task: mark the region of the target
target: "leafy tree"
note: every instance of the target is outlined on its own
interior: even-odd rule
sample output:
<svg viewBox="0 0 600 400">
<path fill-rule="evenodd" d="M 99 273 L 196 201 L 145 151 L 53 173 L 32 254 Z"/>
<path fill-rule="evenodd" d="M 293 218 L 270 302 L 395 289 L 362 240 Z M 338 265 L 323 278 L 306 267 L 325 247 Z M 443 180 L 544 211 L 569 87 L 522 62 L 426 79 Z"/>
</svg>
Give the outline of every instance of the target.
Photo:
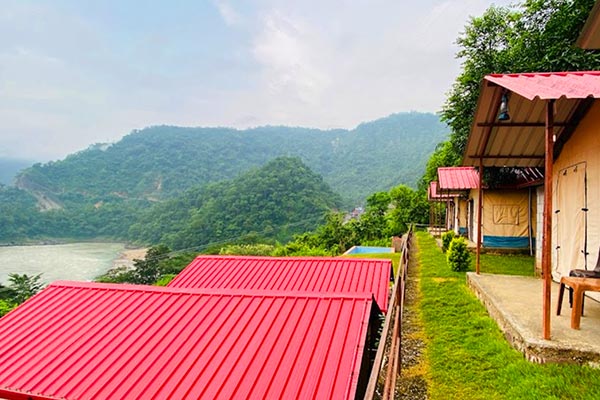
<svg viewBox="0 0 600 400">
<path fill-rule="evenodd" d="M 462 72 L 456 79 L 443 107 L 441 117 L 451 128 L 450 146 L 440 151 L 445 154 L 435 153 L 436 160 L 430 160 L 426 175 L 429 180 L 432 176 L 432 169 L 441 159 L 453 166 L 462 156 L 471 127 L 479 93 L 481 81 L 485 75 L 493 73 L 507 73 L 582 70 L 594 70 L 600 68 L 600 53 L 585 51 L 573 46 L 595 0 L 527 0 L 521 6 L 488 8 L 482 16 L 473 18 L 468 23 L 463 34 L 457 40 L 460 49 L 457 55 L 462 61 Z"/>
<path fill-rule="evenodd" d="M 138 223 L 130 230 L 130 234 L 139 240 L 152 243 L 164 243 L 175 249 L 192 248 L 201 248 L 215 242 L 219 243 L 219 248 L 225 243 L 235 242 L 239 238 L 259 237 L 272 240 L 287 241 L 294 235 L 313 229 L 318 226 L 327 212 L 340 206 L 341 200 L 319 176 L 313 172 L 298 158 L 281 157 L 271 161 L 261 168 L 249 171 L 235 179 L 189 190 L 179 198 L 159 204 L 146 212 Z"/>
<path fill-rule="evenodd" d="M 134 267 L 131 276 L 130 283 L 142 284 L 146 284 L 148 285 L 153 284 L 161 277 L 162 273 L 160 266 L 160 262 L 167 257 L 171 250 L 167 245 L 158 245 L 152 247 L 148 250 L 144 260 L 138 259 L 134 260 Z"/>
<path fill-rule="evenodd" d="M 16 304 L 20 304 L 41 290 L 44 286 L 44 284 L 41 280 L 41 274 L 39 274 L 32 276 L 25 274 L 9 273 L 8 278 L 9 284 L 7 288 L 8 295 L 12 303 Z"/>
</svg>

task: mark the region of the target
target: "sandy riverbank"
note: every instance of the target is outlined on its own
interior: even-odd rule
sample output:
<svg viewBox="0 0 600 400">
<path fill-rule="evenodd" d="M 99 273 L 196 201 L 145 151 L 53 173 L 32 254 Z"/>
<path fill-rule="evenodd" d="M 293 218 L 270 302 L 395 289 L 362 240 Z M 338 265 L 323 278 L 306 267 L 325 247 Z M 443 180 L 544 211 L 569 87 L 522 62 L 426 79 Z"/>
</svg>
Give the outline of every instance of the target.
<svg viewBox="0 0 600 400">
<path fill-rule="evenodd" d="M 135 259 L 144 259 L 147 252 L 149 248 L 137 248 L 135 249 L 126 249 L 122 251 L 119 255 L 113 262 L 113 268 L 117 268 L 123 266 L 132 267 Z"/>
</svg>

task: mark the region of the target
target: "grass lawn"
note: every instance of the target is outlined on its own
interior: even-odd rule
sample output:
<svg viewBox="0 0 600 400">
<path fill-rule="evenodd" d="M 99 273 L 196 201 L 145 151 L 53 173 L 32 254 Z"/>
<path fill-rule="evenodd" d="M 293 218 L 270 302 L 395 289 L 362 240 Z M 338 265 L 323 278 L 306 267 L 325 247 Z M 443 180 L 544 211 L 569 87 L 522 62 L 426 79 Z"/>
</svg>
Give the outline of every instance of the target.
<svg viewBox="0 0 600 400">
<path fill-rule="evenodd" d="M 575 365 L 557 364 L 538 365 L 526 361 L 523 355 L 511 347 L 479 301 L 468 289 L 464 272 L 453 272 L 446 264 L 445 256 L 427 233 L 420 232 L 415 235 L 418 248 L 420 303 L 419 308 L 425 332 L 427 377 L 431 399 L 600 399 L 600 370 Z M 532 261 L 529 257 L 482 255 L 482 272 L 533 274 Z"/>
<path fill-rule="evenodd" d="M 481 273 L 487 273 L 513 275 L 534 276 L 534 257 L 522 255 L 488 254 L 481 254 Z M 475 255 L 473 255 L 472 260 L 471 270 L 475 272 Z"/>
</svg>

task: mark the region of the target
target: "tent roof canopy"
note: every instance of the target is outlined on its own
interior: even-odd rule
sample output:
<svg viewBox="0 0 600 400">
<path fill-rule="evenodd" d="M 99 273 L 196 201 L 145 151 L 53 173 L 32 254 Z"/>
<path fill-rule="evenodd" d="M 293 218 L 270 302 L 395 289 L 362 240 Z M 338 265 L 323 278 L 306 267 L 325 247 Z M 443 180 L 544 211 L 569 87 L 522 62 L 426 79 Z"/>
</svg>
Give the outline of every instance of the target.
<svg viewBox="0 0 600 400">
<path fill-rule="evenodd" d="M 371 293 L 343 294 L 165 288 L 138 285 L 60 282 L 54 283 L 5 316 L 0 321 L 0 398 L 41 400 L 60 399 L 186 399 L 246 398 L 354 398 L 357 390 L 373 302 Z"/>
<path fill-rule="evenodd" d="M 446 192 L 439 193 L 438 188 L 438 182 L 436 181 L 432 181 L 429 186 L 428 189 L 428 201 L 437 202 L 444 202 L 454 197 L 454 196 Z"/>
<path fill-rule="evenodd" d="M 459 191 L 478 188 L 479 184 L 479 173 L 472 167 L 439 167 L 437 172 L 439 181 L 439 189 L 442 190 L 454 191 L 459 190 Z"/>
<path fill-rule="evenodd" d="M 570 136 L 595 99 L 600 97 L 600 71 L 588 72 L 565 72 L 506 74 L 489 75 L 483 78 L 478 104 L 463 158 L 463 166 L 477 166 L 481 157 L 484 166 L 534 167 L 543 167 L 545 144 L 544 140 L 546 104 L 548 100 L 555 100 L 554 133 L 557 138 L 555 155 L 560 152 L 561 146 Z M 498 121 L 499 108 L 504 93 L 508 96 L 509 121 Z"/>
<path fill-rule="evenodd" d="M 215 289 L 271 290 L 292 292 L 343 293 L 372 293 L 378 305 L 383 312 L 387 312 L 389 283 L 392 276 L 392 264 L 390 260 L 358 259 L 335 257 L 277 257 L 200 255 L 181 272 L 168 286 L 182 288 Z"/>
</svg>

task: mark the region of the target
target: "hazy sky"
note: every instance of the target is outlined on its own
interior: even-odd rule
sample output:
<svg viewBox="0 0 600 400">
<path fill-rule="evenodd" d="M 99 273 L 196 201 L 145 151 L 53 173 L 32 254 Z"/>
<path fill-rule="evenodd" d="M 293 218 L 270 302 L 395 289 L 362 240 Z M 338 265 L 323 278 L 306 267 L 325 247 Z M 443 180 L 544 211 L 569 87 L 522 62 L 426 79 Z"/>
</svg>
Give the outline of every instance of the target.
<svg viewBox="0 0 600 400">
<path fill-rule="evenodd" d="M 359 123 L 403 111 L 438 111 L 460 67 L 454 56 L 457 49 L 454 42 L 471 15 L 480 15 L 492 2 L 484 0 L 441 1 L 433 0 L 335 0 L 230 0 L 148 1 L 104 0 L 100 1 L 62 0 L 43 1 L 3 0 L 0 9 L 0 157 L 13 157 L 39 161 L 61 158 L 92 143 L 115 141 L 132 130 L 159 124 L 245 127 L 269 124 L 328 128 L 337 127 L 352 128 Z M 513 2 L 501 0 L 494 3 L 500 5 Z"/>
</svg>

